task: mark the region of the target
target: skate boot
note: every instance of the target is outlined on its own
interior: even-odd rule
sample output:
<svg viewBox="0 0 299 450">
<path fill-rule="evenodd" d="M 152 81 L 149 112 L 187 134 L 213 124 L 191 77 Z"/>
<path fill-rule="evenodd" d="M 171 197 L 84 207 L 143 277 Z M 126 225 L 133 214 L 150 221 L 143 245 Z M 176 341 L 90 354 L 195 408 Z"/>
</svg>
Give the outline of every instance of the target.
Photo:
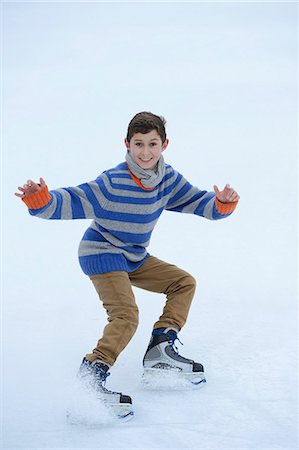
<svg viewBox="0 0 299 450">
<path fill-rule="evenodd" d="M 177 347 L 175 345 L 175 341 L 179 340 L 177 336 L 178 331 L 172 328 L 158 328 L 153 330 L 151 339 L 143 360 L 144 372 L 144 379 L 150 379 L 156 372 L 167 372 L 176 374 L 180 377 L 189 382 L 196 385 L 206 382 L 203 365 L 195 362 L 193 360 L 185 358 L 179 355 Z"/>
<path fill-rule="evenodd" d="M 110 374 L 108 371 L 110 366 L 99 360 L 91 362 L 84 358 L 79 369 L 78 376 L 80 380 L 86 388 L 95 391 L 97 396 L 113 414 L 115 416 L 120 419 L 128 419 L 134 415 L 131 397 L 118 392 L 110 391 L 105 387 L 106 379 Z"/>
</svg>

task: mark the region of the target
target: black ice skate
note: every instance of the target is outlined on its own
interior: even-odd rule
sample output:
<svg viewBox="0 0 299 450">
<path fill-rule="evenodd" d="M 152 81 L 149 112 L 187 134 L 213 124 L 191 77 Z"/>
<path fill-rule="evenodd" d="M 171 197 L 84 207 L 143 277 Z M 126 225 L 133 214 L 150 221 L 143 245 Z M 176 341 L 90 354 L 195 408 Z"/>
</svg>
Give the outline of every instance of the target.
<svg viewBox="0 0 299 450">
<path fill-rule="evenodd" d="M 118 392 L 110 391 L 105 387 L 106 379 L 110 374 L 108 371 L 109 370 L 109 366 L 99 360 L 97 360 L 90 362 L 84 358 L 79 370 L 78 376 L 86 388 L 94 391 L 97 396 L 115 416 L 121 419 L 128 419 L 134 415 L 131 397 Z"/>
<path fill-rule="evenodd" d="M 203 365 L 195 362 L 193 360 L 182 357 L 178 352 L 175 342 L 178 339 L 176 330 L 172 328 L 158 328 L 153 330 L 151 339 L 143 360 L 144 372 L 144 378 L 149 379 L 158 372 L 161 374 L 166 371 L 177 374 L 184 379 L 196 385 L 206 382 Z"/>
</svg>

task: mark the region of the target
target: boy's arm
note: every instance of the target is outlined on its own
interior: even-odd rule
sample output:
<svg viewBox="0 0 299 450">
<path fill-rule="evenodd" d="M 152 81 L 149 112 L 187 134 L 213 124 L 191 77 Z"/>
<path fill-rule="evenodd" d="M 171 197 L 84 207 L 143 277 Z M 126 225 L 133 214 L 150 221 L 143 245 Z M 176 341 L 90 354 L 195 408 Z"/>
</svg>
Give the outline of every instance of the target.
<svg viewBox="0 0 299 450">
<path fill-rule="evenodd" d="M 104 200 L 103 195 L 100 189 L 100 183 L 96 180 L 74 187 L 62 188 L 49 191 L 44 179 L 40 178 L 40 183 L 36 183 L 29 179 L 23 187 L 18 188 L 22 193 L 16 193 L 28 207 L 30 214 L 44 219 L 56 219 L 60 220 L 81 219 L 88 218 L 93 219 L 101 214 L 102 206 Z"/>
<path fill-rule="evenodd" d="M 174 188 L 170 198 L 167 204 L 166 209 L 170 211 L 194 214 L 204 217 L 211 220 L 217 220 L 222 219 L 230 215 L 235 209 L 238 203 L 239 196 L 235 190 L 228 185 L 226 185 L 223 191 L 219 191 L 218 186 L 214 186 L 214 192 L 203 191 L 192 185 L 180 174 L 178 172 Z"/>
</svg>

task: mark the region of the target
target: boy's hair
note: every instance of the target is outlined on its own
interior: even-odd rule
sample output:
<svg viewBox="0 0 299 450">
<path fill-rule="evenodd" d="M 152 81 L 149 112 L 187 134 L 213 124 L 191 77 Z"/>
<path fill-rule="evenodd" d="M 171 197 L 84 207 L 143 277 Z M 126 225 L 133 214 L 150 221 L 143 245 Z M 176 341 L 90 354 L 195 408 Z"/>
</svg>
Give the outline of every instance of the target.
<svg viewBox="0 0 299 450">
<path fill-rule="evenodd" d="M 161 138 L 163 144 L 166 139 L 166 132 L 165 127 L 166 121 L 163 116 L 158 116 L 150 112 L 140 112 L 135 115 L 130 122 L 128 126 L 127 137 L 126 137 L 129 143 L 135 133 L 140 133 L 145 134 L 155 129 Z"/>
</svg>

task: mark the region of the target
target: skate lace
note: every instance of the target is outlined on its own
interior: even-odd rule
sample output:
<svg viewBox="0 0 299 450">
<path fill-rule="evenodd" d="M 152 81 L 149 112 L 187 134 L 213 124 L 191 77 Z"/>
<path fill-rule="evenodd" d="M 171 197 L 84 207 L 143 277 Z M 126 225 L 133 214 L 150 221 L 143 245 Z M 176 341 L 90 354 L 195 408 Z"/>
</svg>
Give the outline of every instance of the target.
<svg viewBox="0 0 299 450">
<path fill-rule="evenodd" d="M 106 384 L 106 380 L 109 375 L 110 377 L 110 372 L 106 372 L 102 369 L 100 365 L 96 363 L 93 367 L 95 368 L 97 373 L 99 374 L 100 378 L 104 385 Z"/>
<path fill-rule="evenodd" d="M 105 387 L 106 383 L 106 379 L 110 376 L 110 372 L 104 372 L 100 365 L 96 363 L 95 365 L 94 363 L 94 368 L 95 368 L 100 377 L 101 382 L 101 387 L 102 391 L 111 394 L 120 394 L 119 392 L 113 391 L 110 390 Z"/>
<path fill-rule="evenodd" d="M 163 331 L 158 329 L 154 329 L 153 331 L 153 335 L 161 335 L 165 336 L 165 334 L 168 338 L 168 341 L 171 346 L 172 350 L 177 354 L 179 355 L 178 347 L 175 345 L 175 341 L 178 340 L 178 342 L 182 345 L 184 345 L 179 338 L 178 339 L 177 333 L 174 332 L 170 334 L 166 333 Z"/>
</svg>

